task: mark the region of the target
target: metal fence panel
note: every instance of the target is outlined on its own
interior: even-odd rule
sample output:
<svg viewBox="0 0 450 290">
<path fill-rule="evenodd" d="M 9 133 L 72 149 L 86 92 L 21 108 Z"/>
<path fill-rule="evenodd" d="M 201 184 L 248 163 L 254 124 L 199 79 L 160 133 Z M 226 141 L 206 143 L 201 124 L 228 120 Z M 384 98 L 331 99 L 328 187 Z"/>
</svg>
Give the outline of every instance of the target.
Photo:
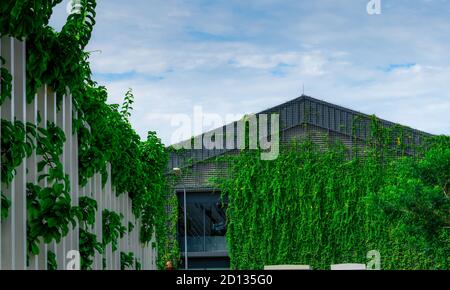
<svg viewBox="0 0 450 290">
<path fill-rule="evenodd" d="M 0 54 L 6 61 L 4 66 L 13 77 L 12 97 L 5 100 L 0 111 L 0 117 L 10 122 L 15 120 L 32 123 L 43 128 L 47 128 L 47 122 L 52 122 L 64 131 L 66 138 L 61 159 L 65 173 L 70 177 L 70 191 L 72 206 L 78 206 L 80 196 L 87 196 L 96 200 L 98 207 L 95 224 L 87 230 L 95 234 L 98 241 L 102 243 L 102 215 L 104 208 L 123 215 L 123 224 L 127 229 L 123 238 L 118 241 L 118 249 L 113 252 L 111 245 L 107 246 L 105 253 L 101 254 L 96 253 L 93 259 L 93 269 L 99 270 L 103 269 L 103 257 L 106 257 L 106 269 L 120 269 L 121 265 L 120 256 L 121 251 L 128 253 L 132 251 L 136 258 L 140 260 L 143 269 L 155 269 L 155 258 L 151 243 L 147 245 L 140 244 L 139 239 L 140 221 L 133 216 L 131 209 L 131 201 L 126 192 L 116 197 L 116 191 L 111 182 L 111 165 L 107 167 L 108 177 L 105 186 L 102 186 L 102 176 L 98 173 L 88 180 L 85 186 L 79 188 L 78 155 L 78 139 L 77 134 L 73 132 L 72 120 L 76 113 L 73 104 L 72 97 L 69 92 L 62 98 L 59 109 L 57 105 L 57 97 L 55 92 L 45 85 L 39 89 L 34 99 L 29 105 L 26 101 L 26 43 L 9 37 L 2 37 L 0 43 Z M 0 223 L 0 269 L 47 269 L 48 259 L 48 251 L 53 251 L 56 255 L 58 269 L 65 269 L 67 262 L 67 252 L 71 250 L 79 250 L 79 227 L 70 228 L 69 234 L 58 243 L 54 242 L 47 244 L 41 243 L 39 247 L 40 253 L 36 256 L 31 255 L 27 267 L 27 233 L 26 186 L 28 182 L 37 184 L 39 173 L 36 164 L 42 159 L 33 152 L 31 156 L 24 159 L 21 165 L 17 167 L 13 181 L 8 185 L 1 183 L 1 191 L 11 201 L 11 205 L 8 217 Z M 38 182 L 41 187 L 45 187 L 49 185 L 45 178 Z M 128 234 L 128 225 L 130 221 L 134 224 L 134 229 Z M 39 114 L 41 122 L 37 123 Z"/>
</svg>

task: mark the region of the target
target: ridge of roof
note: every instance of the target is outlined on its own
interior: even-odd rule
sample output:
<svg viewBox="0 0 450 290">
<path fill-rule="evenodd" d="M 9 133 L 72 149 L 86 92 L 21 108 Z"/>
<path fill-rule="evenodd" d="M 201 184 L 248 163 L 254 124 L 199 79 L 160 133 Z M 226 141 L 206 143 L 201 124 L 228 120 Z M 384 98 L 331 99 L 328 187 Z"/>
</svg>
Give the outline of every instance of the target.
<svg viewBox="0 0 450 290">
<path fill-rule="evenodd" d="M 307 100 L 312 102 L 319 103 L 323 105 L 341 110 L 346 112 L 364 117 L 369 118 L 374 115 L 371 115 L 357 111 L 338 105 L 303 94 L 296 98 L 292 99 L 280 104 L 263 110 L 254 115 L 265 114 L 270 113 L 288 106 L 292 104 Z M 398 125 L 402 126 L 417 133 L 429 136 L 432 136 L 432 134 L 423 131 L 404 125 L 385 120 L 377 117 L 379 120 L 387 125 L 393 126 Z M 223 128 L 239 121 L 238 120 L 232 122 L 208 131 L 201 133 L 200 135 L 192 136 L 191 139 L 199 137 L 216 130 L 222 127 Z M 182 144 L 190 140 L 187 139 L 180 142 L 173 144 L 169 145 L 169 147 L 179 144 Z M 284 131 L 289 128 L 280 129 Z"/>
</svg>

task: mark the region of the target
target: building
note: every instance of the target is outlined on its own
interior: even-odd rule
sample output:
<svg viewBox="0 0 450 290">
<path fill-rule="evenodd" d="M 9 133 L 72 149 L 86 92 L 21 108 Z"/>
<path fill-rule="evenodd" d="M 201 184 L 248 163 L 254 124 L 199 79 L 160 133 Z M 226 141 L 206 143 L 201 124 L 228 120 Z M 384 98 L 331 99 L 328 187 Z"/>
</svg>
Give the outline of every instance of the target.
<svg viewBox="0 0 450 290">
<path fill-rule="evenodd" d="M 185 254 L 185 242 L 187 242 L 187 257 L 189 269 L 229 268 L 229 262 L 225 241 L 226 225 L 225 209 L 222 205 L 220 192 L 211 182 L 211 178 L 227 174 L 223 163 L 216 162 L 214 158 L 225 154 L 236 154 L 238 149 L 203 149 L 186 149 L 171 153 L 168 169 L 181 168 L 183 173 L 175 188 L 179 198 L 179 212 L 178 237 L 183 259 L 182 269 L 184 268 Z M 318 144 L 323 146 L 325 142 L 332 142 L 339 140 L 348 147 L 363 146 L 370 135 L 371 117 L 367 115 L 303 95 L 295 99 L 263 111 L 255 115 L 278 113 L 280 122 L 280 143 L 287 143 L 294 139 L 310 138 Z M 424 137 L 430 136 L 430 134 L 409 128 L 403 127 L 410 137 L 408 142 L 418 145 Z M 381 126 L 386 127 L 398 126 L 397 124 L 380 119 Z M 218 131 L 225 132 L 227 126 L 237 127 L 237 122 L 221 127 Z M 186 211 L 187 237 L 185 240 L 185 228 L 184 215 Z M 354 127 L 354 120 L 358 120 L 358 128 Z M 194 138 L 202 138 L 208 132 Z M 184 203 L 184 195 L 186 191 L 186 207 Z"/>
</svg>

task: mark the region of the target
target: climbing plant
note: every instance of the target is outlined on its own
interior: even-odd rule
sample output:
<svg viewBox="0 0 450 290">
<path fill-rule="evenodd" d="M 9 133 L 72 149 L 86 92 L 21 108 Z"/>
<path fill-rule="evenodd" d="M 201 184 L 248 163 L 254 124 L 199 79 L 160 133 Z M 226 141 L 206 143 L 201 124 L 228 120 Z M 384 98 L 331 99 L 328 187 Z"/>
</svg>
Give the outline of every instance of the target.
<svg viewBox="0 0 450 290">
<path fill-rule="evenodd" d="M 104 182 L 110 177 L 118 195 L 127 193 L 132 200 L 133 212 L 137 218 L 142 217 L 140 233 L 141 241 L 146 244 L 154 237 L 165 240 L 160 234 L 167 234 L 163 226 L 167 218 L 162 208 L 166 205 L 164 189 L 165 179 L 164 173 L 167 156 L 163 145 L 154 133 L 149 133 L 149 138 L 143 143 L 128 121 L 132 110 L 133 95 L 131 90 L 127 92 L 122 106 L 107 104 L 107 90 L 92 80 L 89 59 L 90 54 L 84 50 L 89 41 L 95 22 L 96 0 L 81 0 L 78 11 L 69 15 L 61 31 L 56 31 L 48 25 L 53 9 L 61 0 L 5 0 L 0 2 L 0 36 L 10 36 L 27 40 L 26 58 L 26 98 L 29 103 L 34 99 L 39 88 L 46 84 L 57 94 L 58 106 L 63 96 L 70 92 L 74 106 L 73 131 L 78 134 L 79 164 L 79 185 L 83 187 L 96 172 L 101 172 Z M 38 253 L 38 241 L 49 242 L 53 240 L 58 241 L 67 234 L 70 225 L 74 226 L 77 221 L 81 224 L 80 241 L 83 267 L 90 268 L 92 253 L 99 250 L 99 244 L 89 231 L 93 216 L 82 212 L 87 208 L 71 206 L 69 180 L 58 157 L 64 142 L 64 134 L 51 123 L 44 128 L 16 121 L 12 122 L 2 119 L 1 130 L 1 157 L 2 183 L 9 185 L 13 179 L 16 169 L 33 150 L 43 159 L 38 165 L 39 181 L 46 180 L 44 187 L 42 182 L 27 184 L 28 229 L 28 251 L 33 254 Z M 123 231 L 123 226 L 116 226 L 117 214 L 105 211 L 104 222 L 108 225 L 106 238 L 100 244 L 114 243 Z M 12 77 L 6 69 L 7 65 L 2 57 L 0 76 L 0 105 L 12 95 Z M 6 194 L 2 194 L 1 219 L 6 218 L 10 204 Z M 107 163 L 111 164 L 111 176 L 107 176 Z M 170 244 L 157 242 L 161 246 Z M 176 252 L 176 248 L 166 250 Z"/>
<path fill-rule="evenodd" d="M 31 154 L 34 147 L 34 143 L 31 137 L 27 136 L 27 131 L 34 131 L 33 125 L 29 124 L 25 124 L 17 120 L 12 122 L 2 119 L 1 122 L 1 159 L 1 179 L 2 183 L 9 184 L 12 182 L 15 172 L 15 168 L 21 164 L 25 158 Z"/>
<path fill-rule="evenodd" d="M 286 145 L 276 160 L 263 162 L 258 151 L 242 151 L 239 155 L 222 158 L 229 166 L 229 177 L 215 180 L 228 200 L 227 217 L 227 243 L 232 269 L 262 269 L 263 265 L 278 264 L 307 264 L 319 269 L 328 269 L 332 263 L 366 263 L 366 253 L 371 250 L 378 250 L 381 254 L 382 269 L 450 269 L 449 245 L 450 241 L 449 219 L 450 213 L 450 200 L 448 194 L 448 184 L 450 177 L 450 136 L 441 136 L 430 139 L 418 155 L 408 154 L 410 146 L 400 146 L 409 139 L 399 128 L 383 128 L 373 119 L 371 133 L 364 148 L 360 148 L 360 154 L 351 154 L 352 148 L 328 140 L 326 148 L 321 148 L 308 138 L 304 141 Z"/>
<path fill-rule="evenodd" d="M 12 77 L 8 70 L 4 67 L 5 63 L 6 63 L 4 58 L 0 56 L 0 105 L 2 105 L 6 99 L 10 97 L 12 92 Z"/>
<path fill-rule="evenodd" d="M 79 244 L 81 264 L 81 269 L 86 270 L 92 269 L 93 260 L 96 250 L 99 254 L 103 254 L 103 247 L 101 242 L 97 241 L 96 235 L 88 231 L 94 225 L 96 212 L 98 210 L 97 203 L 94 199 L 84 196 L 79 198 L 79 205 L 78 212 L 80 223 L 80 229 Z"/>
<path fill-rule="evenodd" d="M 48 123 L 46 129 L 30 123 L 25 124 L 19 121 L 12 122 L 2 119 L 1 126 L 1 140 L 2 150 L 1 159 L 2 183 L 9 185 L 13 180 L 15 173 L 15 168 L 21 164 L 25 158 L 30 157 L 34 149 L 37 156 L 41 157 L 41 161 L 37 163 L 38 182 L 45 179 L 48 186 L 42 187 L 38 184 L 28 183 L 26 191 L 27 195 L 27 240 L 29 252 L 35 255 L 39 253 L 38 245 L 41 238 L 44 242 L 48 243 L 53 240 L 58 241 L 68 233 L 70 223 L 75 226 L 75 208 L 71 207 L 70 190 L 68 176 L 64 173 L 60 158 L 65 140 L 64 132 L 52 123 Z M 2 219 L 7 217 L 7 210 L 12 203 L 2 194 Z"/>
<path fill-rule="evenodd" d="M 166 189 L 155 202 L 155 208 L 158 216 L 163 217 L 155 219 L 155 227 L 156 245 L 154 245 L 158 250 L 157 263 L 158 269 L 165 269 L 166 263 L 170 260 L 174 268 L 179 267 L 179 259 L 180 255 L 177 236 L 176 237 L 178 218 L 178 199 L 173 190 L 175 181 L 171 176 L 167 181 Z"/>
<path fill-rule="evenodd" d="M 8 213 L 10 206 L 10 202 L 8 198 L 2 193 L 1 196 L 1 200 L 0 217 L 0 222 L 8 217 Z"/>
<path fill-rule="evenodd" d="M 82 196 L 79 198 L 78 215 L 79 213 L 80 226 L 84 228 L 88 228 L 89 226 L 93 226 L 95 222 L 95 218 L 96 212 L 98 209 L 96 200 L 93 199 L 87 196 Z"/>
<path fill-rule="evenodd" d="M 52 123 L 49 122 L 46 129 L 42 128 L 36 128 L 28 131 L 36 141 L 36 153 L 42 160 L 37 163 L 37 168 L 39 173 L 38 182 L 45 179 L 47 184 L 46 186 L 31 183 L 27 183 L 27 234 L 28 250 L 35 255 L 39 254 L 39 247 L 40 237 L 46 244 L 54 240 L 59 243 L 61 239 L 67 235 L 69 231 L 69 226 L 76 227 L 76 219 L 77 209 L 71 205 L 70 188 L 69 176 L 65 173 L 60 159 L 63 149 L 65 138 L 63 131 Z"/>
<path fill-rule="evenodd" d="M 102 243 L 104 250 L 107 245 L 111 243 L 113 252 L 117 250 L 117 244 L 119 239 L 123 237 L 127 230 L 128 229 L 124 226 L 122 224 L 123 215 L 107 209 L 104 209 L 102 215 Z"/>
<path fill-rule="evenodd" d="M 137 258 L 135 258 L 135 270 L 141 270 L 142 268 L 142 264 L 141 264 L 139 259 Z"/>
<path fill-rule="evenodd" d="M 47 269 L 50 270 L 57 270 L 57 266 L 56 255 L 54 252 L 49 250 L 48 252 L 47 250 Z"/>
<path fill-rule="evenodd" d="M 120 254 L 121 260 L 120 258 L 121 264 L 121 270 L 125 270 L 130 268 L 133 267 L 133 263 L 135 262 L 134 255 L 132 252 L 126 253 L 125 252 L 121 252 Z"/>
<path fill-rule="evenodd" d="M 27 138 L 26 131 L 26 125 L 18 121 L 12 122 L 2 119 L 1 124 L 1 182 L 8 185 L 12 182 L 15 172 L 15 168 L 19 166 L 23 161 L 23 159 L 31 154 L 33 148 L 33 144 L 31 140 Z M 5 219 L 8 215 L 8 213 L 11 203 L 5 194 L 1 192 L 1 214 L 0 216 L 1 220 Z"/>
</svg>

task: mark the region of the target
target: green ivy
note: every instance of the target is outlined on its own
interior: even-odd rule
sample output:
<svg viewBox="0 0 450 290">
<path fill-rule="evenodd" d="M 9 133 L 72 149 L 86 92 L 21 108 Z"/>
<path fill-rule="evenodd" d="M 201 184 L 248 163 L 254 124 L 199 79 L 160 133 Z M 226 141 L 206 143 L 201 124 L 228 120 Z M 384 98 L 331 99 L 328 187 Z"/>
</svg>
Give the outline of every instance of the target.
<svg viewBox="0 0 450 290">
<path fill-rule="evenodd" d="M 142 269 L 142 266 L 139 259 L 137 257 L 135 260 L 135 270 L 139 270 L 138 271 Z"/>
<path fill-rule="evenodd" d="M 1 200 L 0 217 L 0 222 L 4 220 L 8 217 L 8 212 L 11 205 L 11 203 L 9 199 L 2 193 L 1 194 Z"/>
<path fill-rule="evenodd" d="M 160 269 L 165 269 L 166 261 L 171 261 L 174 268 L 178 268 L 179 264 L 180 251 L 179 249 L 178 240 L 176 236 L 178 220 L 178 199 L 173 189 L 176 181 L 176 179 L 172 178 L 167 181 L 166 191 L 161 196 L 158 202 L 160 206 L 156 206 L 157 216 L 161 216 L 156 221 L 155 229 L 156 241 L 154 247 L 158 248 L 157 267 Z"/>
<path fill-rule="evenodd" d="M 31 132 L 36 130 L 35 129 L 32 124 L 25 124 L 19 121 L 12 122 L 2 119 L 1 124 L 1 182 L 5 184 L 10 184 L 14 178 L 15 172 L 15 168 L 22 164 L 24 158 L 30 156 L 35 146 L 32 136 L 27 135 L 27 131 Z"/>
<path fill-rule="evenodd" d="M 41 157 L 41 161 L 38 162 L 37 166 L 39 174 L 38 181 L 44 180 L 48 183 L 46 187 L 31 183 L 27 183 L 27 234 L 28 250 L 35 255 L 39 254 L 39 247 L 40 237 L 45 243 L 49 243 L 53 240 L 58 243 L 68 234 L 70 225 L 76 227 L 76 220 L 77 208 L 71 205 L 70 186 L 69 177 L 65 173 L 60 159 L 63 149 L 65 138 L 63 131 L 52 123 L 48 122 L 47 129 L 41 128 L 37 128 L 28 132 L 36 139 L 36 154 Z"/>
<path fill-rule="evenodd" d="M 99 254 L 103 254 L 103 247 L 101 243 L 97 241 L 96 235 L 87 231 L 87 230 L 80 228 L 80 244 L 79 244 L 81 263 L 81 270 L 91 270 L 93 263 L 93 259 L 96 250 Z"/>
<path fill-rule="evenodd" d="M 142 243 L 148 243 L 155 232 L 164 233 L 162 229 L 166 216 L 158 206 L 165 206 L 164 185 L 166 181 L 163 173 L 168 158 L 163 145 L 154 133 L 150 133 L 148 139 L 142 142 L 128 120 L 132 111 L 133 95 L 131 90 L 126 93 L 123 107 L 107 104 L 107 90 L 91 79 L 91 72 L 88 59 L 90 54 L 84 51 L 92 33 L 95 22 L 96 0 L 80 0 L 81 8 L 80 13 L 70 14 L 60 32 L 55 31 L 48 24 L 53 8 L 62 0 L 3 0 L 0 4 L 0 36 L 10 36 L 27 39 L 26 92 L 28 103 L 33 100 L 38 89 L 46 84 L 57 93 L 58 105 L 69 88 L 77 114 L 73 122 L 74 132 L 78 133 L 79 151 L 79 183 L 82 187 L 97 171 L 102 174 L 104 183 L 107 179 L 106 167 L 109 162 L 112 168 L 111 179 L 119 194 L 127 193 L 132 198 L 133 212 L 135 216 L 142 219 L 140 234 Z M 67 232 L 69 223 L 74 223 L 74 218 L 79 214 L 76 207 L 70 207 L 69 183 L 56 156 L 58 146 L 48 146 L 55 141 L 62 140 L 60 134 L 52 127 L 49 131 L 32 129 L 28 131 L 27 125 L 17 121 L 12 123 L 2 119 L 2 163 L 2 182 L 9 184 L 13 178 L 15 170 L 34 148 L 42 151 L 38 154 L 45 159 L 39 166 L 40 177 L 48 179 L 48 189 L 35 184 L 27 184 L 27 191 L 30 210 L 28 228 L 30 235 L 28 243 L 30 252 L 37 253 L 40 236 L 46 241 L 51 239 L 60 240 Z M 0 105 L 11 95 L 12 85 L 12 77 L 4 67 L 5 60 L 1 59 Z M 91 239 L 84 244 L 89 246 L 84 253 L 92 253 L 93 244 Z M 160 250 L 176 252 L 177 248 Z M 89 239 L 87 229 L 83 238 Z M 1 215 L 5 215 L 7 201 Z M 157 233 L 157 239 L 166 239 Z M 159 245 L 169 245 L 160 241 Z M 37 146 L 42 141 L 43 146 Z M 48 205 L 53 201 L 54 206 Z"/>
<path fill-rule="evenodd" d="M 87 196 L 83 196 L 79 198 L 79 204 L 78 209 L 79 213 L 80 225 L 81 227 L 86 228 L 94 225 L 96 212 L 98 208 L 96 200 L 93 199 Z"/>
<path fill-rule="evenodd" d="M 51 15 L 53 7 L 63 0 L 36 0 L 32 1 L 22 0 L 17 0 L 15 1 L 2 1 L 0 4 L 0 13 L 2 16 L 0 19 L 0 35 L 10 35 L 18 38 L 22 38 L 39 31 L 45 26 L 47 25 Z"/>
<path fill-rule="evenodd" d="M 243 151 L 240 155 L 223 158 L 228 164 L 232 178 L 215 180 L 228 200 L 227 215 L 227 243 L 232 269 L 262 269 L 264 265 L 277 264 L 307 264 L 319 269 L 328 269 L 333 263 L 366 263 L 366 253 L 371 250 L 380 250 L 383 269 L 450 269 L 450 262 L 448 252 L 450 241 L 449 223 L 450 201 L 448 194 L 448 181 L 450 177 L 450 137 L 442 136 L 429 140 L 420 156 L 405 154 L 410 148 L 400 146 L 407 136 L 396 129 L 389 130 L 381 128 L 377 122 L 373 122 L 372 133 L 367 145 L 359 154 L 351 154 L 356 148 L 348 148 L 340 143 L 329 143 L 328 148 L 320 148 L 310 140 L 287 145 L 275 161 L 262 161 L 258 151 Z"/>
<path fill-rule="evenodd" d="M 64 172 L 60 157 L 65 140 L 65 136 L 60 128 L 49 122 L 46 128 L 41 128 L 29 123 L 25 124 L 19 121 L 11 122 L 1 119 L 1 160 L 2 182 L 8 185 L 12 182 L 15 174 L 15 168 L 21 164 L 35 150 L 37 155 L 41 157 L 41 161 L 37 164 L 38 174 L 38 181 L 46 179 L 47 185 L 44 189 L 38 184 L 27 183 L 27 233 L 28 250 L 33 254 L 38 254 L 40 238 L 47 243 L 53 240 L 58 241 L 68 233 L 70 223 L 75 226 L 75 211 L 71 205 L 70 192 L 68 176 Z M 6 216 L 10 203 L 5 196 L 2 208 L 2 218 Z"/>
<path fill-rule="evenodd" d="M 97 206 L 97 202 L 93 199 L 89 197 L 84 196 L 79 198 L 79 203 L 78 212 L 80 224 L 80 247 L 81 269 L 86 270 L 92 269 L 93 259 L 96 250 L 99 254 L 103 253 L 103 247 L 101 243 L 97 239 L 96 235 L 87 230 L 94 225 L 96 212 L 98 210 Z"/>
<path fill-rule="evenodd" d="M 127 253 L 123 252 L 120 253 L 121 265 L 121 270 L 125 270 L 133 267 L 134 261 L 135 263 L 134 254 L 131 252 Z"/>
<path fill-rule="evenodd" d="M 102 213 L 102 244 L 104 248 L 111 243 L 113 252 L 117 250 L 118 240 L 123 237 L 127 230 L 128 229 L 124 226 L 122 224 L 123 215 L 107 209 L 104 209 Z"/>
<path fill-rule="evenodd" d="M 2 66 L 6 63 L 4 58 L 0 56 L 0 106 L 2 105 L 7 98 L 11 98 L 12 90 L 12 76 L 7 69 Z"/>
<path fill-rule="evenodd" d="M 139 154 L 141 162 L 140 170 L 135 172 L 135 179 L 141 179 L 144 191 L 135 193 L 133 201 L 133 206 L 138 212 L 142 220 L 143 224 L 140 231 L 140 239 L 142 243 L 146 243 L 152 240 L 152 236 L 159 221 L 165 220 L 167 216 L 165 212 L 165 206 L 167 202 L 167 182 L 165 172 L 168 160 L 168 156 L 163 145 L 155 132 L 149 132 L 146 141 L 139 144 Z"/>
<path fill-rule="evenodd" d="M 54 252 L 49 250 L 48 252 L 47 250 L 47 269 L 49 270 L 53 270 L 53 271 L 57 270 L 57 266 L 56 255 Z"/>
<path fill-rule="evenodd" d="M 134 228 L 134 224 L 131 222 L 129 222 L 128 225 L 128 233 L 131 233 L 132 232 Z"/>
</svg>

